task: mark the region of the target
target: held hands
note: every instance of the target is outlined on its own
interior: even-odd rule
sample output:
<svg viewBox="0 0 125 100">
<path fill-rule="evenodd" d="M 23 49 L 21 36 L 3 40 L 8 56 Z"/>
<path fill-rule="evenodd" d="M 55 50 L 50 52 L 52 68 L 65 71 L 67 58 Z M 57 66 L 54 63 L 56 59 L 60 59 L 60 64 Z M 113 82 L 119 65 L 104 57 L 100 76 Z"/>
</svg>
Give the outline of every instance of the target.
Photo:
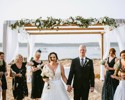
<svg viewBox="0 0 125 100">
<path fill-rule="evenodd" d="M 67 90 L 69 93 L 70 91 L 71 93 L 72 89 L 71 85 L 68 85 Z"/>
<path fill-rule="evenodd" d="M 94 87 L 91 87 L 90 90 L 92 92 L 94 92 Z"/>
<path fill-rule="evenodd" d="M 43 78 L 44 83 L 45 82 L 48 82 L 49 80 L 49 78 Z"/>
</svg>

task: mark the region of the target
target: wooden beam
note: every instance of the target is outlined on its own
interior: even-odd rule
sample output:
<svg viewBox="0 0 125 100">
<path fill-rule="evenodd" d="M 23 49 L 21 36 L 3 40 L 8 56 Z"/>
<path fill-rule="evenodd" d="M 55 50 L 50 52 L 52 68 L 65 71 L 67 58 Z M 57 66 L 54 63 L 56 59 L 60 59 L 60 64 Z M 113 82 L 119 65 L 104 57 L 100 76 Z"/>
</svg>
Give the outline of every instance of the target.
<svg viewBox="0 0 125 100">
<path fill-rule="evenodd" d="M 63 25 L 57 25 L 60 26 L 78 26 L 75 24 L 70 24 L 72 25 L 65 24 Z M 27 24 L 23 25 L 26 27 L 35 27 L 35 25 Z M 92 25 L 95 26 L 105 26 L 101 24 L 95 24 L 97 25 Z"/>
<path fill-rule="evenodd" d="M 53 29 L 41 29 L 41 31 L 44 30 L 104 30 L 104 28 L 57 28 L 59 29 L 55 28 Z M 37 27 L 33 28 L 28 28 L 28 27 L 24 29 L 27 31 L 35 31 L 39 29 Z"/>
<path fill-rule="evenodd" d="M 101 32 L 29 32 L 30 35 L 68 35 L 77 34 L 75 35 L 80 34 L 104 34 Z"/>
</svg>

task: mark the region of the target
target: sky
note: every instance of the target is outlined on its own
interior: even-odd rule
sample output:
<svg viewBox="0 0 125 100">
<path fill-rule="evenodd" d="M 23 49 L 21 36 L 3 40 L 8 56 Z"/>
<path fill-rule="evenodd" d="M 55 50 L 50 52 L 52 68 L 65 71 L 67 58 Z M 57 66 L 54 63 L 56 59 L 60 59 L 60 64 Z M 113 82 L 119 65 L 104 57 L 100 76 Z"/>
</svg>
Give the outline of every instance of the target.
<svg viewBox="0 0 125 100">
<path fill-rule="evenodd" d="M 69 17 L 71 16 L 75 17 L 76 16 L 81 16 L 87 18 L 91 17 L 96 18 L 98 18 L 106 16 L 113 18 L 120 18 L 125 19 L 125 15 L 124 11 L 125 7 L 125 0 L 0 0 L 0 42 L 2 42 L 3 32 L 3 24 L 5 20 L 19 20 L 23 18 L 33 19 L 41 17 L 45 18 L 49 16 L 55 17 L 56 18 L 60 18 L 64 19 Z M 59 43 L 60 42 L 71 42 L 71 43 L 88 41 L 97 42 L 97 41 L 99 37 L 98 35 L 75 35 L 66 35 L 60 36 L 62 35 L 57 36 L 53 35 L 55 36 L 46 35 L 48 36 L 43 36 L 37 37 L 36 41 L 39 42 Z M 65 41 L 66 37 L 68 39 Z M 115 41 L 114 39 L 113 41 Z M 79 39 L 76 39 L 77 38 Z"/>
</svg>

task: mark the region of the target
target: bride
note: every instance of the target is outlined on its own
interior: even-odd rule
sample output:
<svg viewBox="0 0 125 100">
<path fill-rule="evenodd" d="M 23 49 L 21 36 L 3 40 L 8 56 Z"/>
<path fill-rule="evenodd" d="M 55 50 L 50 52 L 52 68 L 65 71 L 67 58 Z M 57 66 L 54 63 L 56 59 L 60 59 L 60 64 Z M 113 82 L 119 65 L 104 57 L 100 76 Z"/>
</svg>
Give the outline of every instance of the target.
<svg viewBox="0 0 125 100">
<path fill-rule="evenodd" d="M 53 75 L 54 76 L 50 75 L 52 76 L 48 78 L 50 79 L 44 79 L 45 83 L 42 95 L 41 100 L 70 100 L 68 96 L 67 92 L 63 83 L 61 79 L 61 77 L 66 84 L 67 82 L 67 78 L 66 78 L 63 66 L 59 63 L 56 61 L 58 61 L 58 57 L 56 53 L 55 52 L 51 52 L 48 56 L 49 63 L 44 66 L 43 69 L 44 70 L 46 68 L 47 68 L 52 71 Z M 42 77 L 44 72 L 44 71 L 42 71 Z"/>
</svg>

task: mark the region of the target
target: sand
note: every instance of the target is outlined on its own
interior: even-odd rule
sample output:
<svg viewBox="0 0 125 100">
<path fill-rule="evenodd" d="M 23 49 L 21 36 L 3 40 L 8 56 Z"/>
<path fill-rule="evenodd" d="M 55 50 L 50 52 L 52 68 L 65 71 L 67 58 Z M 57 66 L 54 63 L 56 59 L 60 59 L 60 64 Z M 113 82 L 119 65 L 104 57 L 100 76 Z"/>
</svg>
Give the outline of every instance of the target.
<svg viewBox="0 0 125 100">
<path fill-rule="evenodd" d="M 90 93 L 89 100 L 101 100 L 101 91 L 103 82 L 99 80 L 100 66 L 100 60 L 99 59 L 95 59 L 93 60 L 94 64 L 94 70 L 96 78 L 95 79 L 95 91 L 92 93 Z M 8 84 L 7 95 L 7 100 L 15 100 L 13 99 L 12 90 L 12 78 L 10 77 L 9 76 L 8 74 L 7 78 L 7 84 L 8 82 L 7 86 Z M 69 59 L 64 59 L 59 62 L 61 62 L 63 66 L 68 68 L 70 66 L 71 62 L 71 60 Z M 24 99 L 27 100 L 31 100 L 30 96 L 31 88 L 31 83 L 28 83 L 29 96 Z M 9 75 L 9 66 L 8 68 L 8 73 Z M 72 93 L 70 93 L 71 98 L 72 97 Z"/>
</svg>

